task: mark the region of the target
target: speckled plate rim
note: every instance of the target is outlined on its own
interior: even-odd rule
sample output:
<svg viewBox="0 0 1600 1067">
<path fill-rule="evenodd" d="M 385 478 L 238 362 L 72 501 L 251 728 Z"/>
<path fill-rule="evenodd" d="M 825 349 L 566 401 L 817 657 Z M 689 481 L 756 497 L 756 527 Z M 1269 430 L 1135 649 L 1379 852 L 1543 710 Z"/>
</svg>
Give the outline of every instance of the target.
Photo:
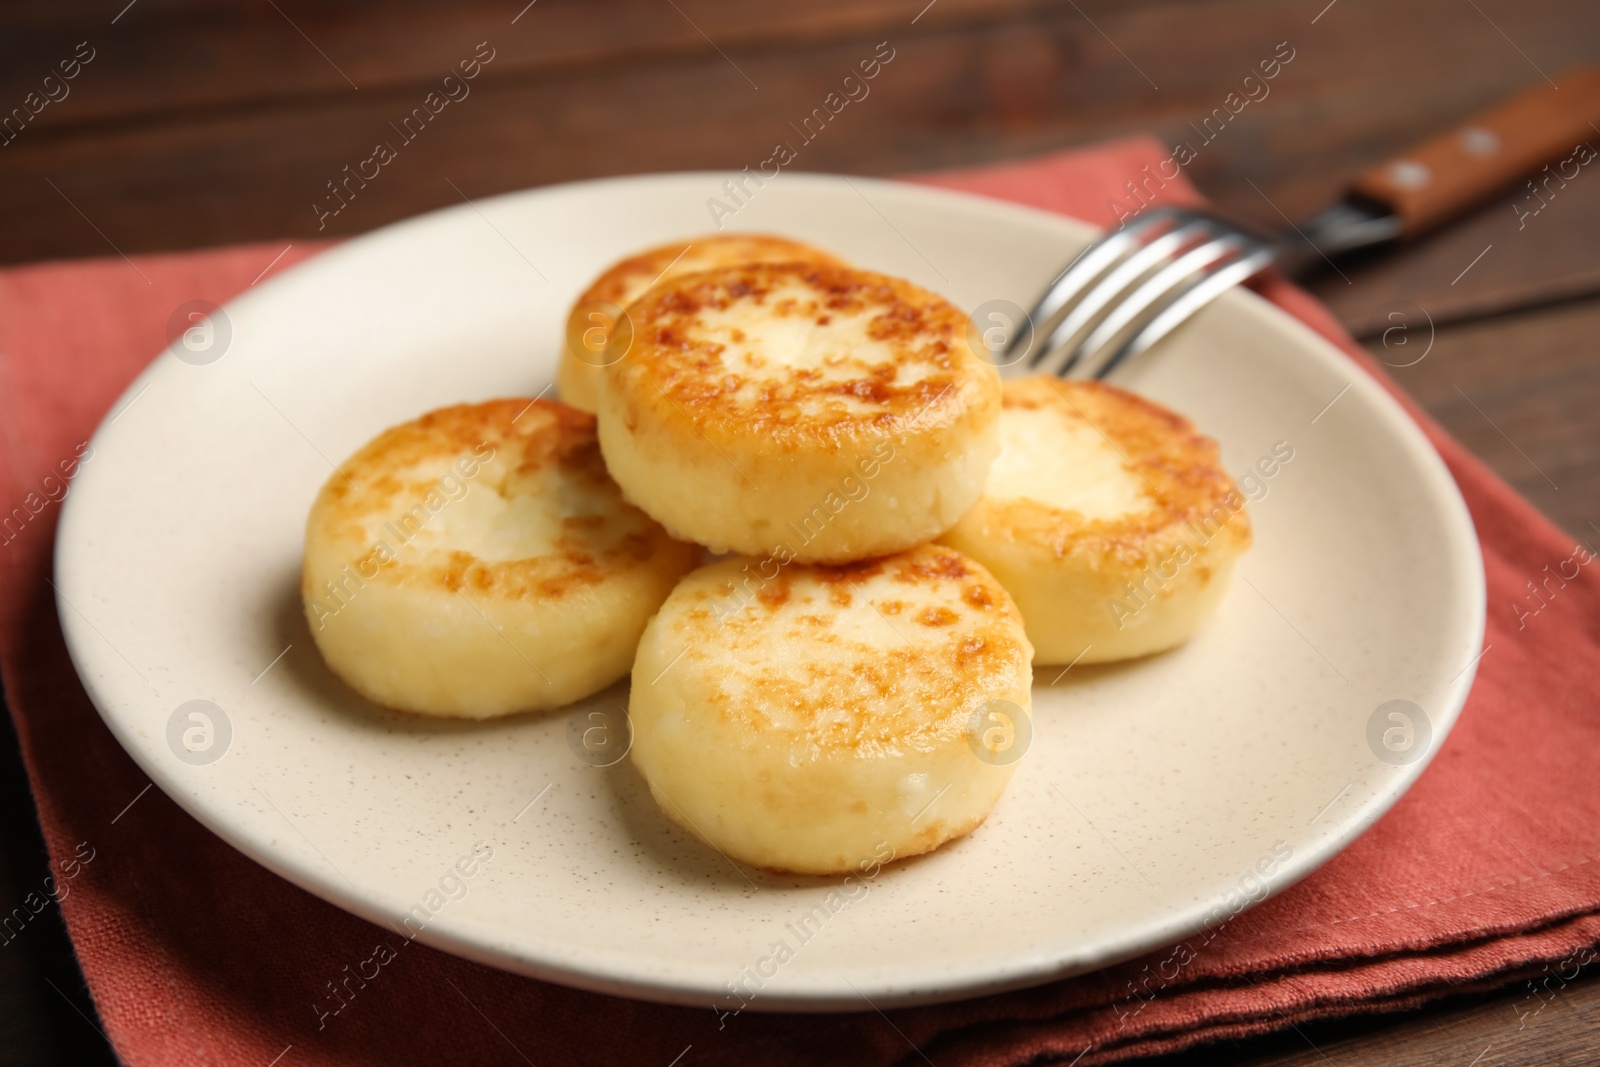
<svg viewBox="0 0 1600 1067">
<path fill-rule="evenodd" d="M 72 607 L 68 595 L 89 581 L 83 547 L 92 531 L 82 527 L 83 500 L 96 491 L 93 468 L 84 468 L 64 502 L 56 550 L 57 604 L 71 657 L 90 697 L 118 741 L 161 789 L 216 835 L 291 883 L 383 927 L 397 911 L 380 893 L 351 891 L 308 851 L 273 847 L 180 777 L 174 764 L 117 711 L 126 694 L 97 680 L 117 676 L 100 668 L 116 654 L 99 640 L 91 623 Z M 869 1010 L 865 997 L 876 1007 L 932 1003 L 1021 988 L 1095 969 L 1177 942 L 1194 930 L 1216 901 L 1201 901 L 1150 918 L 1138 936 L 1052 942 L 948 973 L 911 972 L 889 964 L 856 974 L 847 984 L 801 976 L 750 1008 L 777 1011 Z M 1467 605 L 1447 643 L 1463 648 L 1480 648 L 1485 626 L 1485 595 L 1481 555 L 1473 525 L 1459 490 L 1433 447 L 1396 401 L 1360 367 L 1301 322 L 1247 290 L 1233 290 L 1219 302 L 1290 345 L 1294 357 L 1316 361 L 1350 379 L 1350 401 L 1376 413 L 1408 453 L 1406 457 L 1419 472 L 1418 498 L 1440 523 L 1447 539 L 1440 546 L 1455 583 L 1468 592 Z M 726 972 L 698 969 L 692 960 L 670 968 L 647 968 L 623 952 L 564 952 L 555 947 L 517 944 L 447 920 L 430 925 L 416 940 L 469 959 L 529 976 L 597 992 L 699 1006 L 724 994 Z M 576 182 L 520 192 L 430 212 L 351 240 L 251 290 L 227 305 L 236 310 L 274 299 L 281 278 L 311 272 L 338 273 L 351 261 L 407 240 L 414 227 L 434 225 L 452 214 L 465 222 L 472 214 L 525 197 L 560 198 L 574 191 L 605 190 L 622 196 L 671 182 L 699 189 L 738 175 L 692 172 Z M 1476 674 L 1476 658 L 1445 684 L 1446 697 L 1433 717 L 1434 743 L 1422 759 L 1396 770 L 1386 786 L 1337 817 L 1280 868 L 1267 895 L 1275 895 L 1311 873 L 1349 845 L 1400 799 L 1430 763 L 1457 718 Z M 791 190 L 832 189 L 845 180 L 881 205 L 901 203 L 915 210 L 986 215 L 1010 225 L 1027 225 L 1060 234 L 1064 249 L 1082 243 L 1095 232 L 1083 223 L 1045 212 L 971 195 L 896 182 L 796 173 L 783 178 Z M 173 372 L 170 361 L 157 360 L 127 387 L 91 440 L 96 451 L 116 446 L 115 416 L 158 379 Z"/>
</svg>

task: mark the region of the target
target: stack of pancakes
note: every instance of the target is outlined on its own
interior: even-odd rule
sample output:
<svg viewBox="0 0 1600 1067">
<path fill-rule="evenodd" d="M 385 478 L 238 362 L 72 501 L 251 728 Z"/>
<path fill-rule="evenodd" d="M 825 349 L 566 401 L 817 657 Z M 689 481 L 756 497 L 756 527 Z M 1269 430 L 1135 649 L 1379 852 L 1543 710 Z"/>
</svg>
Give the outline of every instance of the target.
<svg viewBox="0 0 1600 1067">
<path fill-rule="evenodd" d="M 732 858 L 765 868 L 827 875 L 928 851 L 981 824 L 1028 749 L 1032 663 L 1098 662 L 1149 654 L 1187 641 L 1213 610 L 1250 538 L 1248 515 L 1213 443 L 1179 415 L 1113 387 L 1040 378 L 1002 382 L 965 314 L 939 295 L 785 238 L 736 235 L 677 242 L 622 261 L 603 274 L 572 308 L 558 384 L 564 401 L 504 400 L 445 409 L 384 433 L 343 464 L 319 494 L 308 524 L 303 590 L 313 634 L 332 669 L 368 698 L 415 713 L 480 718 L 565 705 L 631 674 L 632 759 L 667 816 Z"/>
</svg>

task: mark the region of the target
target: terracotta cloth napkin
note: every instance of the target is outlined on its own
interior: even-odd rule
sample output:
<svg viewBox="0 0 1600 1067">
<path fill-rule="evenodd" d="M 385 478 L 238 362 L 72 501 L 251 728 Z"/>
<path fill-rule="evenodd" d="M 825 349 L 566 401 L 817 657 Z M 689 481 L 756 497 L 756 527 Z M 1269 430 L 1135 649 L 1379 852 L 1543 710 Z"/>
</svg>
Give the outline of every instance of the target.
<svg viewBox="0 0 1600 1067">
<path fill-rule="evenodd" d="M 280 243 L 199 253 L 39 265 L 0 272 L 0 342 L 6 463 L 0 501 L 45 503 L 0 553 L 0 666 L 49 849 L 60 870 L 79 859 L 61 907 L 107 1034 L 127 1063 L 370 1064 L 477 1062 L 564 1064 L 940 1064 L 1100 1063 L 1284 1027 L 1320 1016 L 1396 1008 L 1588 962 L 1600 930 L 1600 791 L 1592 774 L 1600 740 L 1593 681 L 1600 673 L 1600 586 L 1591 567 L 1551 593 L 1536 616 L 1515 611 L 1525 586 L 1573 557 L 1575 544 L 1408 403 L 1456 475 L 1482 537 L 1490 594 L 1488 651 L 1461 721 L 1416 787 L 1357 843 L 1310 878 L 1233 920 L 1179 968 L 1171 951 L 1031 990 L 927 1008 L 817 1016 L 745 1014 L 719 1021 L 715 1012 L 594 995 L 501 973 L 400 939 L 288 884 L 211 835 L 155 788 L 110 737 L 67 660 L 49 578 L 57 509 L 45 478 L 86 439 L 129 380 L 163 347 L 166 319 L 180 303 L 202 297 L 219 303 L 250 285 L 284 247 Z M 1037 205 L 1100 223 L 1113 222 L 1122 184 L 1167 153 L 1146 138 L 923 180 Z M 320 1028 L 314 1001 L 383 943 L 399 957 Z M 1315 302 L 1277 280 L 1262 291 L 1377 371 Z M 299 241 L 271 269 L 279 271 L 321 247 Z M 1170 200 L 1199 200 L 1181 179 L 1161 191 Z"/>
</svg>

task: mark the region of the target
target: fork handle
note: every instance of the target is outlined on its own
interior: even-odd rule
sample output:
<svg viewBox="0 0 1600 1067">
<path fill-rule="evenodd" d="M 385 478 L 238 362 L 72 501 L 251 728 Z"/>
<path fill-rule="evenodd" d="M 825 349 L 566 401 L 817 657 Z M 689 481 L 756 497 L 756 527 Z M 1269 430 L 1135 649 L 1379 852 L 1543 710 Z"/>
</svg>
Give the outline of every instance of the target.
<svg viewBox="0 0 1600 1067">
<path fill-rule="evenodd" d="M 1447 220 L 1551 161 L 1560 160 L 1548 168 L 1561 187 L 1576 174 L 1576 168 L 1596 158 L 1600 131 L 1600 68 L 1580 67 L 1565 71 L 1557 80 L 1560 89 L 1540 86 L 1475 116 L 1459 128 L 1430 139 L 1398 157 L 1372 167 L 1359 174 L 1350 191 L 1384 205 L 1399 218 L 1402 236 L 1413 237 Z M 1542 205 L 1543 200 L 1529 203 L 1532 210 Z M 1544 188 L 1553 193 L 1546 174 Z"/>
</svg>

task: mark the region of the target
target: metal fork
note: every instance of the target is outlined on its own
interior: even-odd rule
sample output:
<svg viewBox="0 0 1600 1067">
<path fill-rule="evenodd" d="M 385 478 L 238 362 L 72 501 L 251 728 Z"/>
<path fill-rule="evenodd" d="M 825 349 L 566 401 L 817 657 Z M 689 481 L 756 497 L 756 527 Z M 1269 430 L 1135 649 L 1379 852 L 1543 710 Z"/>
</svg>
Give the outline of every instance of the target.
<svg viewBox="0 0 1600 1067">
<path fill-rule="evenodd" d="M 1275 259 L 1275 246 L 1208 215 L 1190 209 L 1158 208 L 1089 245 L 1049 285 L 1020 329 L 1014 329 L 995 360 L 1008 374 L 1051 373 L 1066 377 L 1104 378 L 1127 360 L 1147 350 L 1215 297 L 1261 272 Z"/>
</svg>

